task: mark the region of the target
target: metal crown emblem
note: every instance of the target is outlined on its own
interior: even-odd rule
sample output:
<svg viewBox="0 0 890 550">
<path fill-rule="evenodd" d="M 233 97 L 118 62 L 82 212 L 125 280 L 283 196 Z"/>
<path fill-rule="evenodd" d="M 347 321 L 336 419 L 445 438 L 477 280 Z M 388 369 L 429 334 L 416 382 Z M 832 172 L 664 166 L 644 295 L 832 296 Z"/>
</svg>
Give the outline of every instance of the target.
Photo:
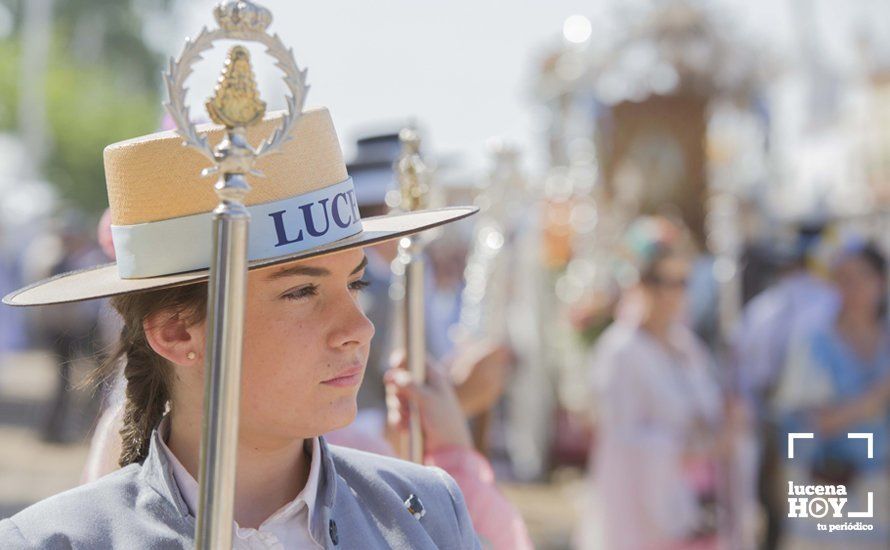
<svg viewBox="0 0 890 550">
<path fill-rule="evenodd" d="M 216 6 L 214 10 L 214 16 L 220 28 L 230 32 L 250 31 L 255 32 L 264 32 L 272 22 L 271 12 L 267 9 L 247 1 L 229 1 Z"/>
<path fill-rule="evenodd" d="M 291 139 L 290 135 L 296 121 L 301 115 L 309 87 L 306 83 L 306 70 L 299 69 L 291 49 L 285 46 L 277 34 L 270 35 L 267 30 L 273 19 L 270 11 L 247 0 L 226 0 L 215 7 L 214 15 L 219 27 L 209 31 L 205 26 L 194 39 L 188 39 L 178 60 L 171 58 L 164 76 L 168 97 L 165 105 L 186 145 L 196 149 L 206 156 L 214 165 L 201 171 L 204 176 L 218 173 L 263 175 L 253 167 L 256 160 L 267 154 L 279 151 L 282 144 Z M 255 83 L 248 50 L 241 45 L 231 48 L 213 96 L 205 103 L 210 119 L 227 127 L 227 138 L 215 148 L 211 147 L 206 137 L 199 133 L 190 118 L 189 107 L 185 105 L 186 81 L 193 71 L 194 64 L 219 40 L 243 40 L 262 44 L 284 74 L 284 81 L 289 93 L 286 97 L 287 111 L 277 129 L 255 148 L 246 141 L 246 128 L 261 121 L 267 106 L 260 98 Z M 250 189 L 248 185 L 241 194 Z"/>
</svg>

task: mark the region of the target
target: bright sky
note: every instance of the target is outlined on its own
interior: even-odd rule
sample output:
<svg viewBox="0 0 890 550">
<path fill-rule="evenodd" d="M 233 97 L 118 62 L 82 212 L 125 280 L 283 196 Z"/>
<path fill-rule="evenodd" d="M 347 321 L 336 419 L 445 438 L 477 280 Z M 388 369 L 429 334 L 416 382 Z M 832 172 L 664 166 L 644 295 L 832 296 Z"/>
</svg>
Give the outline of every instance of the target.
<svg viewBox="0 0 890 550">
<path fill-rule="evenodd" d="M 275 15 L 272 27 L 293 48 L 298 64 L 309 69 L 310 90 L 307 105 L 329 107 L 348 157 L 356 136 L 372 128 L 390 129 L 412 118 L 420 124 L 431 150 L 440 155 L 459 154 L 474 166 L 480 166 L 487 138 L 501 135 L 540 157 L 544 149 L 543 119 L 530 94 L 534 73 L 546 46 L 560 43 L 563 20 L 575 13 L 591 17 L 594 38 L 608 31 L 606 6 L 627 6 L 640 0 L 451 0 L 442 3 L 429 0 L 330 0 L 326 1 L 260 0 Z M 798 0 L 723 0 L 716 2 L 734 23 L 752 33 L 756 40 L 769 39 L 792 67 L 800 63 L 793 55 L 804 29 L 798 16 L 802 7 L 817 6 L 813 31 L 822 38 L 825 59 L 851 52 L 831 45 L 851 45 L 849 34 L 837 34 L 838 20 L 870 13 L 885 0 L 861 0 L 856 10 L 846 2 Z M 179 54 L 184 36 L 195 34 L 202 25 L 213 25 L 212 10 L 217 0 L 188 0 L 179 4 L 180 17 L 168 18 L 156 29 L 149 29 L 169 54 Z M 276 73 L 257 48 L 253 55 L 263 96 L 273 108 L 280 108 L 283 91 Z M 191 102 L 197 106 L 208 97 L 223 60 L 222 53 L 209 58 L 190 81 L 193 92 Z"/>
<path fill-rule="evenodd" d="M 539 142 L 530 85 L 541 45 L 560 41 L 563 19 L 574 13 L 590 13 L 591 1 L 574 0 L 522 1 L 466 1 L 390 0 L 380 1 L 346 0 L 306 2 L 302 1 L 269 0 L 260 3 L 272 10 L 275 20 L 272 27 L 293 50 L 300 66 L 309 68 L 310 92 L 308 106 L 326 105 L 331 111 L 348 156 L 356 135 L 369 129 L 394 127 L 411 117 L 420 124 L 433 150 L 441 154 L 459 154 L 479 157 L 489 136 L 505 136 L 527 149 Z M 212 20 L 213 0 L 189 2 L 182 32 L 193 33 Z M 219 65 L 208 58 L 213 70 L 208 74 L 196 73 L 192 87 L 208 90 Z M 278 77 L 260 67 L 258 78 L 263 85 Z M 176 41 L 174 50 L 177 55 L 182 42 Z"/>
</svg>

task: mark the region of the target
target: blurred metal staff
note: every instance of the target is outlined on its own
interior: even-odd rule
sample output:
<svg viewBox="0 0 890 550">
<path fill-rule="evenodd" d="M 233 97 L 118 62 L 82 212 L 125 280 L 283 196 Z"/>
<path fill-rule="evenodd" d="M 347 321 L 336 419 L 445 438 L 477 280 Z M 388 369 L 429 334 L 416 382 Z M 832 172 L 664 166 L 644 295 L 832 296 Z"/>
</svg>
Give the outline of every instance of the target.
<svg viewBox="0 0 890 550">
<path fill-rule="evenodd" d="M 455 339 L 458 345 L 483 339 L 498 343 L 505 343 L 508 339 L 508 307 L 512 296 L 511 267 L 515 264 L 514 221 L 510 216 L 521 209 L 516 208 L 525 187 L 519 168 L 519 153 L 516 148 L 498 139 L 489 141 L 489 148 L 493 163 L 493 167 L 489 177 L 480 187 L 476 202 L 480 209 L 480 217 L 477 221 L 465 271 L 466 284 L 461 297 L 461 308 Z M 491 411 L 487 410 L 478 415 L 473 426 L 475 446 L 487 455 L 492 419 Z"/>
<path fill-rule="evenodd" d="M 423 250 L 428 238 L 419 236 L 401 238 L 397 260 L 393 264 L 395 278 L 393 284 L 399 289 L 392 295 L 401 296 L 401 313 L 402 343 L 404 347 L 409 371 L 416 383 L 425 382 L 426 343 L 424 309 L 424 281 L 425 265 Z M 402 211 L 414 211 L 426 208 L 429 198 L 429 183 L 430 171 L 420 155 L 420 137 L 414 128 L 404 128 L 399 135 L 403 151 L 394 166 L 399 185 L 401 199 L 398 209 Z M 410 405 L 408 444 L 408 457 L 413 462 L 422 463 L 424 454 L 423 435 L 417 402 Z"/>
<path fill-rule="evenodd" d="M 169 99 L 165 105 L 185 143 L 205 155 L 214 165 L 202 171 L 202 175 L 219 174 L 215 189 L 220 201 L 213 214 L 213 253 L 209 276 L 208 315 L 210 337 L 207 342 L 208 371 L 205 380 L 203 431 L 201 446 L 196 547 L 204 549 L 231 548 L 232 532 L 245 302 L 249 214 L 242 201 L 251 188 L 244 175 L 261 175 L 253 166 L 260 157 L 277 151 L 289 137 L 294 124 L 301 114 L 306 93 L 305 72 L 298 68 L 291 51 L 274 35 L 266 33 L 273 17 L 268 10 L 245 0 L 231 1 L 218 4 L 213 12 L 219 27 L 209 31 L 205 26 L 196 37 L 188 40 L 178 60 L 172 59 L 164 75 Z M 288 109 L 279 128 L 255 149 L 247 142 L 246 129 L 263 119 L 266 104 L 259 98 L 247 49 L 239 44 L 230 49 L 213 97 L 206 102 L 207 112 L 213 121 L 226 127 L 226 136 L 214 149 L 189 120 L 189 108 L 185 105 L 186 83 L 194 65 L 216 41 L 233 39 L 261 43 L 285 75 L 284 80 L 290 94 L 286 99 Z"/>
</svg>

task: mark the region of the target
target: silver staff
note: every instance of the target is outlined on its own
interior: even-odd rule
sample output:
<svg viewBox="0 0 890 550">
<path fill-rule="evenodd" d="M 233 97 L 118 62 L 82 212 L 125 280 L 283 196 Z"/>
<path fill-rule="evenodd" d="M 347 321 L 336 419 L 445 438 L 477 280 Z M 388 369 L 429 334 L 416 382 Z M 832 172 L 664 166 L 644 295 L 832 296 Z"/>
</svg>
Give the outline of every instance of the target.
<svg viewBox="0 0 890 550">
<path fill-rule="evenodd" d="M 498 343 L 508 343 L 510 324 L 517 321 L 507 313 L 512 302 L 523 298 L 515 295 L 518 275 L 510 270 L 516 267 L 515 237 L 520 230 L 516 212 L 526 214 L 531 205 L 526 195 L 527 187 L 519 165 L 520 153 L 515 147 L 499 139 L 491 139 L 487 145 L 494 164 L 490 176 L 481 183 L 476 200 L 480 208 L 464 274 L 466 283 L 461 296 L 461 309 L 455 337 L 457 345 L 485 338 Z M 489 435 L 493 422 L 492 409 L 481 412 L 474 420 L 472 429 L 475 446 L 484 454 L 488 454 Z"/>
<path fill-rule="evenodd" d="M 213 215 L 213 254 L 210 268 L 208 304 L 209 334 L 206 351 L 208 364 L 205 388 L 199 482 L 199 497 L 196 532 L 196 548 L 213 550 L 231 548 L 244 320 L 249 214 L 242 201 L 250 190 L 245 175 L 262 176 L 253 166 L 260 157 L 276 151 L 289 139 L 293 125 L 301 114 L 306 93 L 305 72 L 298 69 L 291 51 L 284 46 L 278 36 L 265 32 L 273 18 L 269 11 L 246 0 L 229 0 L 216 6 L 213 13 L 220 28 L 208 30 L 205 26 L 193 41 L 188 39 L 179 60 L 172 59 L 164 76 L 169 99 L 165 105 L 187 145 L 203 153 L 214 165 L 202 171 L 202 175 L 219 174 L 214 188 L 220 201 Z M 199 134 L 189 117 L 189 109 L 185 104 L 185 82 L 202 53 L 212 48 L 215 41 L 232 39 L 260 42 L 285 75 L 284 81 L 291 94 L 286 99 L 288 110 L 279 127 L 255 149 L 248 142 L 246 129 L 262 120 L 266 108 L 257 91 L 248 50 L 239 44 L 231 48 L 213 96 L 205 104 L 211 120 L 226 127 L 226 137 L 215 147 L 211 147 L 205 135 Z"/>
<path fill-rule="evenodd" d="M 409 371 L 416 383 L 423 383 L 426 378 L 425 366 L 426 352 L 424 306 L 424 268 L 423 247 L 427 241 L 419 235 L 401 238 L 397 260 L 402 276 L 403 291 L 402 314 L 403 341 Z M 429 171 L 419 153 L 420 139 L 416 131 L 407 127 L 400 132 L 399 137 L 402 144 L 402 152 L 395 165 L 401 195 L 400 210 L 405 211 L 419 210 L 426 207 L 429 194 Z M 408 451 L 410 460 L 420 464 L 423 460 L 423 436 L 418 405 L 413 401 L 410 405 Z"/>
<path fill-rule="evenodd" d="M 511 239 L 518 223 L 514 213 L 522 210 L 526 186 L 519 168 L 519 151 L 514 147 L 499 140 L 491 140 L 488 145 L 494 166 L 489 178 L 480 187 L 476 203 L 480 205 L 480 214 L 474 230 L 474 236 L 465 271 L 466 285 L 462 294 L 458 339 L 488 338 L 502 340 L 507 337 L 508 321 L 507 310 L 510 300 L 511 277 L 509 271 L 514 252 Z"/>
</svg>

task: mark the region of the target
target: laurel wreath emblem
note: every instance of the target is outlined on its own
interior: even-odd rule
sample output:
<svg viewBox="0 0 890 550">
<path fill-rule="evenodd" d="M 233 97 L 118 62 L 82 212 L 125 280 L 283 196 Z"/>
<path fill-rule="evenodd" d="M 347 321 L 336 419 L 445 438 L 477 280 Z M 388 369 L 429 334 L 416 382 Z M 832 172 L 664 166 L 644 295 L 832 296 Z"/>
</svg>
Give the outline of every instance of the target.
<svg viewBox="0 0 890 550">
<path fill-rule="evenodd" d="M 284 81 L 289 93 L 285 98 L 287 111 L 280 124 L 269 137 L 263 140 L 255 150 L 254 159 L 280 151 L 281 146 L 292 138 L 291 132 L 295 123 L 302 113 L 309 87 L 306 83 L 307 69 L 299 69 L 291 49 L 284 45 L 277 33 L 273 35 L 257 30 L 234 30 L 219 28 L 210 31 L 205 26 L 194 39 L 187 39 L 182 52 L 178 60 L 171 57 L 168 67 L 163 74 L 169 100 L 164 105 L 176 125 L 176 131 L 184 140 L 184 145 L 195 148 L 214 163 L 218 160 L 206 137 L 198 133 L 195 124 L 191 121 L 189 107 L 184 103 L 188 89 L 185 84 L 197 62 L 203 59 L 203 53 L 213 48 L 215 41 L 232 39 L 258 42 L 266 47 L 266 53 L 276 61 L 275 66 L 284 73 Z"/>
</svg>

